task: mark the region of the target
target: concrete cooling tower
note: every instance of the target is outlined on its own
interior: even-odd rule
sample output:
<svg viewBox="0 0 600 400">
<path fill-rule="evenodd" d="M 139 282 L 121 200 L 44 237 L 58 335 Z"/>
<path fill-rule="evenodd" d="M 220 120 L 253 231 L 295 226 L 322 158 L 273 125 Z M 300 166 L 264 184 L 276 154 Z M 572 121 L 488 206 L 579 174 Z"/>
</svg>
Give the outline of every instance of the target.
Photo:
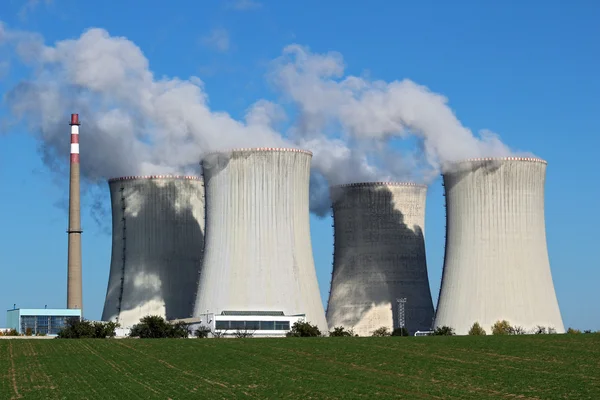
<svg viewBox="0 0 600 400">
<path fill-rule="evenodd" d="M 309 223 L 309 178 L 312 153 L 295 149 L 259 148 L 255 149 L 241 149 L 207 155 L 203 161 L 207 216 L 205 255 L 194 316 L 199 317 L 207 313 L 220 313 L 224 311 L 263 312 L 283 312 L 287 315 L 305 314 L 307 321 L 326 331 L 326 322 L 314 266 Z"/>
<path fill-rule="evenodd" d="M 204 233 L 204 189 L 202 180 L 198 177 L 149 176 L 145 177 L 123 177 L 109 180 L 112 209 L 112 254 L 109 279 L 102 319 L 106 321 L 117 321 L 124 327 L 129 327 L 139 322 L 140 318 L 149 315 L 159 315 L 169 319 L 191 317 L 203 255 Z"/>
<path fill-rule="evenodd" d="M 434 313 L 427 271 L 424 238 L 425 207 L 427 187 L 410 183 L 370 182 L 343 185 L 332 187 L 334 230 L 335 237 L 333 271 L 327 311 L 327 319 L 330 330 L 340 325 L 362 336 L 370 336 L 374 330 L 384 326 L 392 330 L 403 325 L 411 334 L 418 330 L 429 330 L 432 325 Z"/>
<path fill-rule="evenodd" d="M 548 258 L 545 229 L 544 196 L 546 161 L 535 158 L 487 158 L 468 160 L 456 164 L 452 170 L 443 175 L 445 189 L 447 218 L 445 255 L 442 280 L 435 322 L 435 326 L 450 326 L 459 334 L 466 334 L 475 321 L 489 333 L 493 324 L 499 320 L 507 320 L 514 326 L 520 326 L 530 331 L 538 325 L 555 328 L 558 333 L 565 332 L 555 292 Z"/>
</svg>

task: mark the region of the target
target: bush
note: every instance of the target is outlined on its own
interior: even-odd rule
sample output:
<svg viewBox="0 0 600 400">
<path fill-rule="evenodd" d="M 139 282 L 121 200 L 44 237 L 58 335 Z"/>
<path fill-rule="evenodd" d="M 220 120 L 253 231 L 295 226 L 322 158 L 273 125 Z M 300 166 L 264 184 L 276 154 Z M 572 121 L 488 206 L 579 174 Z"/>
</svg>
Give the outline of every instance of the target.
<svg viewBox="0 0 600 400">
<path fill-rule="evenodd" d="M 524 327 L 518 326 L 516 326 L 511 328 L 511 333 L 509 334 L 516 335 L 523 335 L 527 334 L 527 332 Z"/>
<path fill-rule="evenodd" d="M 238 329 L 234 334 L 234 337 L 237 338 L 249 338 L 253 337 L 253 332 L 251 332 L 247 330 L 242 330 Z"/>
<path fill-rule="evenodd" d="M 27 327 L 25 332 L 25 336 L 31 336 L 33 335 L 33 331 L 31 327 Z"/>
<path fill-rule="evenodd" d="M 194 335 L 198 338 L 207 338 L 211 331 L 210 328 L 209 328 L 205 326 L 202 326 L 200 327 L 194 331 Z"/>
<path fill-rule="evenodd" d="M 226 334 L 226 330 L 224 331 L 214 331 L 212 332 L 213 338 L 224 338 Z"/>
<path fill-rule="evenodd" d="M 3 333 L 3 336 L 20 336 L 16 329 L 13 328 Z"/>
<path fill-rule="evenodd" d="M 453 328 L 446 326 L 444 326 L 435 328 L 433 334 L 435 336 L 452 336 L 455 334 Z"/>
<path fill-rule="evenodd" d="M 554 328 L 550 327 L 546 327 L 538 325 L 533 331 L 534 334 L 556 334 L 556 330 Z"/>
<path fill-rule="evenodd" d="M 57 338 L 62 339 L 94 338 L 95 333 L 95 329 L 89 321 L 81 319 L 77 317 L 71 317 L 67 318 L 65 327 L 58 332 Z"/>
<path fill-rule="evenodd" d="M 500 321 L 497 321 L 492 327 L 492 334 L 495 335 L 509 335 L 513 333 L 513 329 L 508 321 L 504 320 Z"/>
<path fill-rule="evenodd" d="M 286 337 L 318 337 L 323 335 L 316 325 L 312 325 L 308 322 L 301 322 L 299 321 L 294 323 L 291 330 L 286 333 Z"/>
<path fill-rule="evenodd" d="M 583 334 L 584 333 L 585 334 L 589 334 L 593 333 L 592 330 L 584 330 Z M 600 334 L 600 331 L 599 332 Z"/>
<path fill-rule="evenodd" d="M 129 335 L 130 337 L 149 338 L 186 338 L 189 336 L 189 332 L 184 323 L 169 324 L 162 316 L 153 316 L 149 315 L 140 319 L 140 322 L 132 327 Z"/>
<path fill-rule="evenodd" d="M 478 322 L 475 322 L 472 326 L 467 335 L 480 336 L 486 335 L 486 331 L 482 328 Z"/>
<path fill-rule="evenodd" d="M 330 337 L 350 337 L 357 336 L 352 329 L 347 329 L 342 326 L 338 326 L 340 327 L 334 327 L 333 331 L 330 331 L 329 334 Z"/>
<path fill-rule="evenodd" d="M 581 334 L 581 331 L 577 329 L 572 329 L 574 328 L 569 327 L 566 333 L 569 334 Z"/>
<path fill-rule="evenodd" d="M 383 326 L 373 331 L 372 336 L 375 337 L 382 337 L 391 336 L 391 334 L 388 327 Z"/>
<path fill-rule="evenodd" d="M 67 319 L 65 328 L 64 328 L 59 332 L 57 337 L 63 339 L 92 338 L 104 339 L 105 338 L 111 338 L 115 337 L 116 333 L 115 331 L 119 324 L 114 322 L 100 322 L 96 321 L 92 322 L 74 317 L 72 317 Z"/>
<path fill-rule="evenodd" d="M 96 322 L 91 323 L 94 330 L 94 338 L 114 338 L 116 335 L 116 329 L 120 326 L 118 323 L 110 321 L 111 322 Z"/>
<path fill-rule="evenodd" d="M 391 336 L 410 336 L 409 332 L 408 331 L 405 327 L 400 327 L 396 328 L 392 331 Z"/>
</svg>

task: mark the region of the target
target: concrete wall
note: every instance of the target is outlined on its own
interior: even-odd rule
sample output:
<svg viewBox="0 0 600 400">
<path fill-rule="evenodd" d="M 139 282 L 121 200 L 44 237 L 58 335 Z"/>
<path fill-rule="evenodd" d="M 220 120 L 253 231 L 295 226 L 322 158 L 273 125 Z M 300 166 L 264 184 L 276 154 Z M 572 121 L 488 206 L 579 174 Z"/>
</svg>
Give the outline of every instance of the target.
<svg viewBox="0 0 600 400">
<path fill-rule="evenodd" d="M 435 322 L 435 326 L 449 326 L 454 328 L 457 334 L 466 334 L 474 322 L 478 322 L 490 333 L 491 326 L 498 320 L 506 319 L 513 325 L 521 326 L 528 330 L 540 325 L 553 327 L 559 332 L 565 332 L 553 284 L 546 245 L 544 205 L 544 194 L 546 162 L 538 159 L 514 159 L 479 159 L 456 164 L 453 170 L 444 174 L 447 220 L 447 232 L 443 275 Z"/>
<path fill-rule="evenodd" d="M 203 255 L 204 233 L 204 196 L 203 183 L 199 177 L 133 177 L 129 178 L 119 178 L 109 181 L 112 207 L 113 229 L 112 252 L 110 274 L 102 319 L 117 321 L 125 328 L 137 323 L 141 317 L 151 314 L 171 319 L 191 317 Z"/>
<path fill-rule="evenodd" d="M 332 188 L 333 212 L 335 232 L 333 275 L 327 311 L 327 318 L 330 330 L 339 325 L 351 329 L 361 336 L 370 336 L 375 329 L 385 326 L 391 330 L 399 326 L 397 298 L 406 298 L 405 309 L 405 326 L 412 334 L 418 330 L 429 330 L 432 324 L 434 313 L 427 271 L 424 238 L 425 207 L 427 187 L 408 183 L 372 183 L 342 185 Z"/>
<path fill-rule="evenodd" d="M 326 323 L 314 265 L 309 226 L 309 180 L 311 157 L 310 153 L 292 149 L 241 149 L 233 151 L 208 155 L 203 161 L 207 211 L 205 259 L 200 281 L 194 316 L 201 316 L 208 312 L 218 314 L 224 311 L 283 311 L 286 315 L 305 314 L 308 321 L 326 330 Z"/>
</svg>

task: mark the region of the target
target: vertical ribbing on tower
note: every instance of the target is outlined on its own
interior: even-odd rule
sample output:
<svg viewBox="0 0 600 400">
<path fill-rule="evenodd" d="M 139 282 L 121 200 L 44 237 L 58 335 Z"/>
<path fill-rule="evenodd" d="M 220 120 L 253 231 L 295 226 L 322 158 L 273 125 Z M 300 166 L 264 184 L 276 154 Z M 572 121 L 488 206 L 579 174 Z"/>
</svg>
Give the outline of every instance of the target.
<svg viewBox="0 0 600 400">
<path fill-rule="evenodd" d="M 81 309 L 83 314 L 82 291 L 82 267 L 81 244 L 80 197 L 80 180 L 79 145 L 79 119 L 78 114 L 71 114 L 71 119 L 70 123 L 71 129 L 70 162 L 69 206 L 68 245 L 67 297 L 67 309 Z"/>
</svg>

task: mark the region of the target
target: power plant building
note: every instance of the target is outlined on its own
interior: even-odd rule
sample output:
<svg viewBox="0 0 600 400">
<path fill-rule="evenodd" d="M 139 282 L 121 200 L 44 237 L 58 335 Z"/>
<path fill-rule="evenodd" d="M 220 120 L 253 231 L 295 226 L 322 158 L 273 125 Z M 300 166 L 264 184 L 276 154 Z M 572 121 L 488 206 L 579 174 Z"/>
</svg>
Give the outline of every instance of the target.
<svg viewBox="0 0 600 400">
<path fill-rule="evenodd" d="M 209 154 L 202 161 L 204 176 L 206 200 L 206 246 L 194 317 L 199 317 L 209 313 L 218 315 L 224 312 L 244 312 L 255 316 L 265 312 L 278 312 L 290 316 L 304 314 L 307 322 L 315 324 L 323 331 L 328 330 L 315 271 L 309 227 L 309 181 L 312 153 L 296 149 L 270 148 L 236 150 Z"/>
<path fill-rule="evenodd" d="M 370 182 L 334 186 L 331 191 L 333 206 L 334 232 L 335 236 L 333 270 L 327 312 L 327 319 L 330 330 L 341 325 L 361 336 L 369 336 L 379 327 L 386 327 L 391 331 L 402 326 L 412 334 L 417 331 L 429 331 L 432 325 L 434 312 L 427 270 L 424 237 L 425 209 L 427 186 L 411 183 Z"/>
<path fill-rule="evenodd" d="M 453 327 L 457 334 L 467 334 L 473 323 L 477 322 L 489 332 L 493 324 L 499 320 L 506 320 L 513 326 L 519 326 L 532 331 L 537 325 L 553 328 L 559 333 L 565 332 L 552 279 L 547 249 L 545 227 L 544 194 L 547 162 L 536 158 L 482 158 L 456 163 L 451 170 L 443 174 L 445 190 L 447 219 L 445 255 L 442 280 L 435 321 L 435 327 L 446 326 Z"/>
<path fill-rule="evenodd" d="M 14 329 L 18 334 L 25 335 L 42 335 L 55 336 L 67 325 L 67 321 L 72 318 L 82 319 L 82 310 L 78 309 L 25 309 L 15 308 L 7 311 L 6 317 L 8 329 Z"/>
<path fill-rule="evenodd" d="M 122 327 L 131 327 L 146 315 L 159 315 L 169 320 L 191 317 L 202 263 L 204 243 L 204 187 L 201 178 L 190 176 L 140 176 L 116 178 L 109 181 L 112 210 L 112 253 L 109 278 L 102 320 L 119 322 Z"/>
</svg>

